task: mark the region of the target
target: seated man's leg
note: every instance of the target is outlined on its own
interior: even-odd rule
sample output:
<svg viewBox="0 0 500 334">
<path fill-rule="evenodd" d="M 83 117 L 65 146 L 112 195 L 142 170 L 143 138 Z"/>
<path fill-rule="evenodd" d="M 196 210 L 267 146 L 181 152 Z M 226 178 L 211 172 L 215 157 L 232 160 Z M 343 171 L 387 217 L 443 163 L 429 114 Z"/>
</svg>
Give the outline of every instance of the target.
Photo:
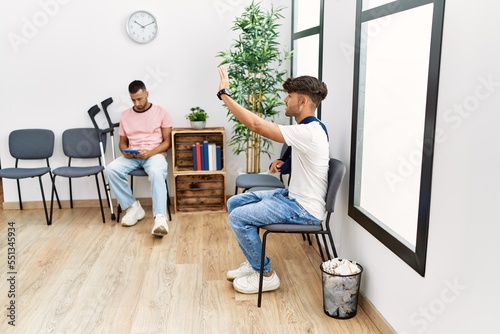
<svg viewBox="0 0 500 334">
<path fill-rule="evenodd" d="M 130 185 L 128 181 L 128 174 L 133 170 L 137 169 L 140 165 L 139 159 L 128 159 L 122 156 L 111 162 L 106 168 L 106 172 L 108 176 L 108 180 L 111 188 L 115 194 L 119 203 L 122 208 L 127 210 L 127 212 L 121 220 L 121 226 L 132 226 L 145 217 L 145 212 L 138 201 L 135 198 L 132 193 Z"/>
<path fill-rule="evenodd" d="M 252 193 L 246 193 L 234 196 L 228 202 L 228 208 L 230 212 L 228 219 L 241 249 L 244 255 L 254 270 L 259 272 L 260 266 L 262 244 L 257 228 L 264 225 L 284 223 L 309 224 L 317 224 L 320 222 L 302 208 L 294 199 L 288 198 L 288 189 L 278 189 L 269 191 L 260 191 Z M 270 259 L 267 256 L 264 263 L 264 274 L 268 274 L 272 272 Z"/>
<path fill-rule="evenodd" d="M 132 193 L 128 179 L 128 174 L 140 166 L 136 161 L 136 159 L 128 159 L 122 156 L 120 156 L 107 165 L 105 170 L 108 180 L 111 189 L 115 195 L 120 205 L 124 209 L 129 208 L 136 200 Z"/>
<path fill-rule="evenodd" d="M 148 175 L 148 180 L 149 178 L 151 188 L 153 213 L 154 217 L 160 214 L 166 216 L 167 212 L 167 206 L 166 208 L 167 199 L 167 195 L 168 195 L 165 182 L 168 170 L 168 164 L 165 156 L 161 154 L 156 154 L 148 159 L 143 165 L 144 169 Z"/>
<path fill-rule="evenodd" d="M 164 155 L 160 154 L 157 154 L 147 159 L 143 166 L 143 167 L 147 174 L 150 182 L 152 196 L 153 206 L 154 225 L 151 233 L 155 236 L 162 237 L 168 234 L 169 229 L 168 227 L 166 215 L 167 211 L 167 199 L 168 193 L 166 187 L 165 181 L 168 169 L 168 164 Z"/>
<path fill-rule="evenodd" d="M 258 196 L 253 192 L 243 192 L 245 193 L 238 194 L 233 196 L 228 199 L 227 204 L 227 208 L 229 213 L 231 213 L 233 209 L 241 206 L 261 201 L 261 199 L 266 195 L 262 193 L 261 192 Z M 275 190 L 270 190 L 271 194 Z"/>
<path fill-rule="evenodd" d="M 233 278 L 233 287 L 238 291 L 242 293 L 257 293 L 259 286 L 259 276 L 260 264 L 262 253 L 262 243 L 258 231 L 258 227 L 266 225 L 284 223 L 307 224 L 316 224 L 318 221 L 306 211 L 293 199 L 289 198 L 287 189 L 279 189 L 270 191 L 260 191 L 248 194 L 237 195 L 228 206 L 231 211 L 229 215 L 229 221 L 241 249 L 250 265 L 255 272 L 250 274 L 248 268 L 244 263 L 239 269 L 228 272 L 228 279 Z M 269 258 L 265 256 L 263 272 L 264 273 L 262 291 L 272 291 L 280 287 L 280 281 L 278 275 L 271 269 L 271 262 Z"/>
</svg>

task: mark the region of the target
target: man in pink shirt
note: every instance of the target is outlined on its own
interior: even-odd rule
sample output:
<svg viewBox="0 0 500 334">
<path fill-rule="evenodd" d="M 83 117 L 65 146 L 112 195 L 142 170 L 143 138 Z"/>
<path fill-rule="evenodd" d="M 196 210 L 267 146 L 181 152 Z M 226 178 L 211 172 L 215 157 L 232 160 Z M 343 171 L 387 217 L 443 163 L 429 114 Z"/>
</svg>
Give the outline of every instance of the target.
<svg viewBox="0 0 500 334">
<path fill-rule="evenodd" d="M 118 132 L 120 137 L 119 147 L 123 155 L 110 163 L 107 168 L 108 181 L 121 207 L 128 211 L 121 221 L 122 226 L 132 226 L 145 217 L 145 212 L 133 194 L 127 177 L 130 172 L 142 167 L 148 175 L 151 186 L 154 220 L 153 235 L 162 237 L 168 233 L 168 226 L 166 217 L 167 191 L 165 184 L 168 168 L 166 157 L 166 152 L 171 146 L 171 138 L 172 122 L 169 113 L 161 107 L 153 104 L 148 101 L 149 94 L 143 82 L 136 80 L 129 84 L 129 93 L 134 106 L 122 113 Z M 128 153 L 123 150 L 137 150 L 133 153 Z"/>
</svg>

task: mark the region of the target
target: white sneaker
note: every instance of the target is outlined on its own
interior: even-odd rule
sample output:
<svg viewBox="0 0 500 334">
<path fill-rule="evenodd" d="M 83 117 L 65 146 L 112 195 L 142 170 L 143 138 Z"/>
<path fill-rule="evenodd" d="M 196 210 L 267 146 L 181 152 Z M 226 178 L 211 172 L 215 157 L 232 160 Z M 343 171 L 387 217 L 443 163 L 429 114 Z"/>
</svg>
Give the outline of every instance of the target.
<svg viewBox="0 0 500 334">
<path fill-rule="evenodd" d="M 240 264 L 239 268 L 235 269 L 236 270 L 231 270 L 227 272 L 227 280 L 232 282 L 234 279 L 252 274 L 255 272 L 252 268 L 248 261 L 245 262 Z"/>
<path fill-rule="evenodd" d="M 138 201 L 135 201 L 128 209 L 127 207 L 127 211 L 126 215 L 122 218 L 121 223 L 122 226 L 127 226 L 127 227 L 135 225 L 138 221 L 139 220 L 143 219 L 145 215 L 145 212 Z"/>
<path fill-rule="evenodd" d="M 163 237 L 163 236 L 168 234 L 168 230 L 169 231 L 166 217 L 162 214 L 156 215 L 155 222 L 155 223 L 151 233 L 156 236 Z"/>
<path fill-rule="evenodd" d="M 259 272 L 255 272 L 250 275 L 237 278 L 233 281 L 233 286 L 236 291 L 247 294 L 251 294 L 258 293 L 259 283 Z M 264 276 L 263 283 L 262 292 L 271 291 L 278 289 L 280 285 L 280 280 L 276 273 L 273 271 L 272 275 L 269 277 Z"/>
</svg>

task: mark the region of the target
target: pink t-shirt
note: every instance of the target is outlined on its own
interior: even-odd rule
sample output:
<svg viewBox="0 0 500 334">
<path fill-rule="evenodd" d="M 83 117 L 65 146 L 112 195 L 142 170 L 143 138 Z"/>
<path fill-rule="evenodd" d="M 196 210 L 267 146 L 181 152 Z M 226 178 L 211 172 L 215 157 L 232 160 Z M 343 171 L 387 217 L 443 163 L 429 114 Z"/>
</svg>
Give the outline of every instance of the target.
<svg viewBox="0 0 500 334">
<path fill-rule="evenodd" d="M 150 109 L 141 113 L 136 112 L 131 108 L 126 110 L 122 113 L 118 132 L 120 136 L 127 136 L 129 143 L 129 148 L 134 149 L 145 149 L 150 150 L 158 146 L 163 140 L 161 128 L 165 128 L 172 127 L 171 117 L 167 111 L 161 107 L 156 105 L 151 105 Z"/>
</svg>

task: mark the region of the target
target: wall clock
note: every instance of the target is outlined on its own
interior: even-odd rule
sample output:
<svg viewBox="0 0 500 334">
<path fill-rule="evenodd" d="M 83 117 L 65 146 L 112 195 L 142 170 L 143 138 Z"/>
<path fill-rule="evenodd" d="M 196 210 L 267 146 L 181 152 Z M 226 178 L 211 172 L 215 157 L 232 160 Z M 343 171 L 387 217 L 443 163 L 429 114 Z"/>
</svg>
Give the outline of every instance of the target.
<svg viewBox="0 0 500 334">
<path fill-rule="evenodd" d="M 158 27 L 157 22 L 154 16 L 150 13 L 146 11 L 141 10 L 135 12 L 130 15 L 127 21 L 126 29 L 129 36 L 135 42 L 143 44 L 151 42 L 158 34 Z"/>
</svg>

